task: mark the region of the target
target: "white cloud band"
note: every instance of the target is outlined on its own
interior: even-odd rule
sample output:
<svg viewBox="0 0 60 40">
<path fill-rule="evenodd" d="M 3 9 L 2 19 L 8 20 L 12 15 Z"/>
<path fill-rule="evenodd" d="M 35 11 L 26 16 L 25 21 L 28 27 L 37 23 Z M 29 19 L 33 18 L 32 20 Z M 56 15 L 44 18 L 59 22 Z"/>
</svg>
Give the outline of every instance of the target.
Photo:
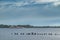
<svg viewBox="0 0 60 40">
<path fill-rule="evenodd" d="M 2 2 L 0 3 L 0 7 L 4 7 L 9 6 L 7 7 L 14 6 L 19 7 L 27 5 L 36 4 L 42 4 L 42 5 L 47 3 L 51 3 L 52 1 L 52 4 L 50 5 L 55 6 L 59 6 L 60 5 L 60 1 L 58 0 L 30 0 L 32 1 L 27 1 L 15 2 Z"/>
</svg>

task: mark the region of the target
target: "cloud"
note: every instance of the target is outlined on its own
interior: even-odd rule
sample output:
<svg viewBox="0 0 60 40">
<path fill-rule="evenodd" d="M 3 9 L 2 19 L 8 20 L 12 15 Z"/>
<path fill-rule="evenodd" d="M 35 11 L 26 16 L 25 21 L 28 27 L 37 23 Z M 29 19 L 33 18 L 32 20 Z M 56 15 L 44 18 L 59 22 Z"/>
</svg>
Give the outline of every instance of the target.
<svg viewBox="0 0 60 40">
<path fill-rule="evenodd" d="M 50 7 L 50 6 L 56 6 L 57 7 L 58 5 L 60 5 L 60 3 L 59 0 L 29 0 L 28 2 L 27 0 L 24 1 L 17 1 L 17 2 L 8 2 L 6 1 L 6 2 L 0 2 L 0 22 L 1 24 L 12 24 L 13 25 L 13 24 L 31 24 L 31 25 L 56 25 L 59 24 L 60 21 L 60 11 L 59 11 L 60 9 L 59 8 L 47 8 L 46 6 Z M 30 5 L 32 5 L 30 6 Z M 27 7 L 28 6 L 28 7 Z M 32 6 L 32 7 L 31 7 Z M 45 7 L 46 7 L 46 8 Z"/>
<path fill-rule="evenodd" d="M 41 4 L 52 3 L 54 4 L 55 3 L 58 5 L 60 5 L 60 0 L 31 0 L 31 1 L 36 3 L 37 4 Z"/>
<path fill-rule="evenodd" d="M 60 6 L 60 2 L 54 2 L 53 5 L 57 6 L 55 7 Z"/>
<path fill-rule="evenodd" d="M 0 7 L 22 7 L 27 5 L 32 5 L 32 6 L 36 4 L 42 4 L 43 5 L 43 4 L 46 4 L 46 6 L 48 5 L 48 6 L 50 5 L 50 6 L 59 6 L 60 5 L 60 1 L 59 0 L 26 0 L 26 1 L 23 0 L 24 1 L 8 2 L 6 1 L 6 2 L 0 2 Z M 48 3 L 50 3 L 49 5 Z M 32 4 L 33 4 L 33 5 Z"/>
<path fill-rule="evenodd" d="M 60 0 L 34 0 L 37 2 L 55 2 Z"/>
<path fill-rule="evenodd" d="M 53 3 L 50 5 L 55 6 L 59 6 L 60 5 L 60 1 L 58 0 L 35 0 L 36 3 L 41 3 L 39 4 L 43 3 L 41 4 L 46 3 Z"/>
</svg>

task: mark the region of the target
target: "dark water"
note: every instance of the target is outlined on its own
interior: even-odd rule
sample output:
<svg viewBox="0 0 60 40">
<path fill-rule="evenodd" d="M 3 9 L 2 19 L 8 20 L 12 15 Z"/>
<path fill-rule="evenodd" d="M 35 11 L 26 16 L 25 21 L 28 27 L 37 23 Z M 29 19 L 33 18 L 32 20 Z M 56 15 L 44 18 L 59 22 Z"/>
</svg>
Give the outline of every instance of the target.
<svg viewBox="0 0 60 40">
<path fill-rule="evenodd" d="M 60 40 L 60 28 L 25 28 L 17 29 L 13 28 L 15 29 L 5 28 L 0 28 L 0 40 Z"/>
</svg>

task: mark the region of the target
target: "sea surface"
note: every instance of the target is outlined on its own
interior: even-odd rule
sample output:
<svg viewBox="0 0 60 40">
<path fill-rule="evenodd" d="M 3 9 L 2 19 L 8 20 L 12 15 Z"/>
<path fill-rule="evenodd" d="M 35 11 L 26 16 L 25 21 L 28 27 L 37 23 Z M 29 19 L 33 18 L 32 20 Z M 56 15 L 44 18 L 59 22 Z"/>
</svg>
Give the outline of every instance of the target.
<svg viewBox="0 0 60 40">
<path fill-rule="evenodd" d="M 60 28 L 0 28 L 0 40 L 60 40 Z"/>
</svg>

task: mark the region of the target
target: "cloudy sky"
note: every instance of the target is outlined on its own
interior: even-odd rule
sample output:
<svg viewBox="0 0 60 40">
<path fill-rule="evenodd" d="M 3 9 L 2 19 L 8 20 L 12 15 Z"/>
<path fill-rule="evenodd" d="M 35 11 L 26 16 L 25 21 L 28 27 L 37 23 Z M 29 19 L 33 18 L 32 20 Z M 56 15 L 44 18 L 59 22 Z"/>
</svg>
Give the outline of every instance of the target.
<svg viewBox="0 0 60 40">
<path fill-rule="evenodd" d="M 49 26 L 47 25 L 56 26 L 56 25 L 59 26 L 60 24 L 60 1 L 58 0 L 0 0 L 0 24 L 5 24 L 12 25 L 16 25 L 21 24 L 26 25 L 27 24 L 41 26 L 39 25 L 43 26 L 45 25 Z"/>
</svg>

